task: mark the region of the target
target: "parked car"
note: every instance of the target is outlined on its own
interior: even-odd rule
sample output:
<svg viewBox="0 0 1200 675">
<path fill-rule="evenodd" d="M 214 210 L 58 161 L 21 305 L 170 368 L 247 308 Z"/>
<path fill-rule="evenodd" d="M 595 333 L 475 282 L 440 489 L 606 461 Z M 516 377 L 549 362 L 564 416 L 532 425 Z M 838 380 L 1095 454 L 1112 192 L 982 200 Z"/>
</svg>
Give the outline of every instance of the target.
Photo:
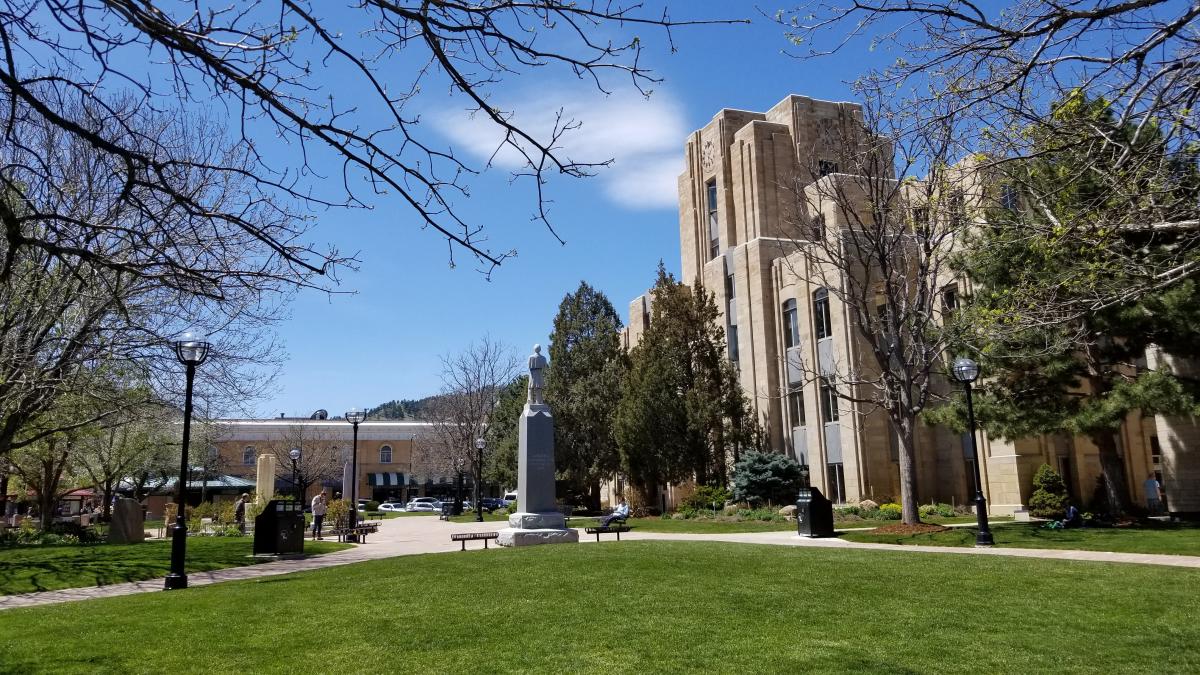
<svg viewBox="0 0 1200 675">
<path fill-rule="evenodd" d="M 405 512 L 406 508 L 405 505 L 397 502 L 387 502 L 380 504 L 379 509 L 382 512 Z"/>
<path fill-rule="evenodd" d="M 481 505 L 484 510 L 490 513 L 496 510 L 507 508 L 508 505 L 503 498 L 481 498 Z"/>
<path fill-rule="evenodd" d="M 509 505 L 513 502 L 518 500 L 518 493 L 515 491 L 506 492 L 502 498 L 505 503 L 505 507 Z"/>
<path fill-rule="evenodd" d="M 441 510 L 441 502 L 435 498 L 429 497 L 418 497 L 411 500 L 405 507 L 408 512 L 435 512 Z"/>
</svg>

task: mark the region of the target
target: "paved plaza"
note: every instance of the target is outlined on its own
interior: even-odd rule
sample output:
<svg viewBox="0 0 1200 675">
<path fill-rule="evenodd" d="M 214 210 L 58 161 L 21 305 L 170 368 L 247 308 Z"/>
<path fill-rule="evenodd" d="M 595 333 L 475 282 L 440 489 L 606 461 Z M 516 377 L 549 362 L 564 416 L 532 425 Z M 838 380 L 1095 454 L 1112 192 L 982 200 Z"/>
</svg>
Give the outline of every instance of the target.
<svg viewBox="0 0 1200 675">
<path fill-rule="evenodd" d="M 435 517 L 405 517 L 382 521 L 378 533 L 368 538 L 368 542 L 350 549 L 307 559 L 289 560 L 189 574 L 189 586 L 196 587 L 228 581 L 253 579 L 380 559 L 419 554 L 459 552 L 462 544 L 450 541 L 450 535 L 455 533 L 499 530 L 503 522 L 465 523 L 444 522 Z M 622 542 L 644 540 L 724 542 L 746 544 L 852 549 L 950 555 L 981 555 L 1129 564 L 1142 564 L 1200 569 L 1200 556 L 1170 555 L 1016 548 L 968 548 L 858 543 L 838 538 L 805 539 L 790 531 L 719 534 L 692 534 L 639 532 L 635 530 L 622 535 Z M 0 596 L 0 610 L 90 599 L 162 591 L 164 581 L 159 578 L 137 582 L 5 596 Z M 594 537 L 583 535 L 580 543 L 595 543 Z M 479 542 L 469 542 L 468 548 L 483 548 Z M 615 539 L 606 534 L 605 543 L 615 543 Z"/>
</svg>

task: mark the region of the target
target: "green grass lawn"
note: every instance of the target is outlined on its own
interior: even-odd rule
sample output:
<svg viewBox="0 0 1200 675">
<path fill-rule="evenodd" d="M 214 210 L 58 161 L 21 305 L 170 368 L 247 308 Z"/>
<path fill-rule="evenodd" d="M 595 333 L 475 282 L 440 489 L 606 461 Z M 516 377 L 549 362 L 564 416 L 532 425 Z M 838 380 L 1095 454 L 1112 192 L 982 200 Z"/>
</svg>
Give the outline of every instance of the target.
<svg viewBox="0 0 1200 675">
<path fill-rule="evenodd" d="M 659 518 L 632 518 L 627 523 L 638 531 L 649 532 L 710 534 L 745 533 L 795 530 L 795 522 L 734 521 L 721 521 L 705 519 L 667 520 Z M 835 529 L 856 528 L 872 528 L 890 524 L 894 524 L 899 521 L 881 521 L 863 520 L 850 522 L 835 522 Z M 924 521 L 939 524 L 949 524 L 975 522 L 973 515 L 948 518 L 928 518 Z M 591 526 L 592 520 L 585 524 L 581 520 L 579 527 Z M 992 521 L 1012 520 L 1010 518 L 999 518 Z"/>
<path fill-rule="evenodd" d="M 1196 672 L 1200 667 L 1200 627 L 1189 599 L 1200 593 L 1200 570 L 980 556 L 968 557 L 692 542 L 614 542 L 413 556 L 215 586 L 0 612 L 0 634 L 18 637 L 0 641 L 0 670 L 9 672 L 102 673 L 285 673 L 307 662 L 330 672 L 731 672 Z M 387 598 L 436 607 L 436 619 L 386 627 Z M 1147 589 L 1169 589 L 1173 602 L 1147 602 Z M 465 580 L 497 580 L 496 570 L 507 570 L 501 583 L 473 584 Z"/>
<path fill-rule="evenodd" d="M 170 541 L 159 540 L 127 545 L 98 544 L 94 545 L 36 546 L 0 549 L 0 595 L 110 584 L 164 577 L 170 569 Z M 187 571 L 195 572 L 247 565 L 266 561 L 251 558 L 253 540 L 249 537 L 192 537 L 187 540 Z M 344 549 L 352 545 L 321 541 L 305 541 L 305 553 L 316 555 Z"/>
<path fill-rule="evenodd" d="M 1193 524 L 1159 524 L 1117 528 L 1085 528 L 1061 530 L 1046 529 L 1039 523 L 1011 523 L 991 528 L 997 546 L 1024 548 L 1069 549 L 1116 552 L 1200 555 L 1200 526 Z M 841 536 L 847 540 L 859 542 L 964 547 L 974 546 L 977 528 L 957 528 L 953 531 L 918 535 L 881 535 L 864 532 L 847 532 Z"/>
</svg>

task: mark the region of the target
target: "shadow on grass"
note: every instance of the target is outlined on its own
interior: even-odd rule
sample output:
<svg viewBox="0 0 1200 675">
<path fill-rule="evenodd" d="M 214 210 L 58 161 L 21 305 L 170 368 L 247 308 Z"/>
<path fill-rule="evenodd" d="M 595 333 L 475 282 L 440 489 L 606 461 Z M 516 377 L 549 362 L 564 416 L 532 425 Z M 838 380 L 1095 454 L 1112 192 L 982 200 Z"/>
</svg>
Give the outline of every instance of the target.
<svg viewBox="0 0 1200 675">
<path fill-rule="evenodd" d="M 1156 521 L 1143 521 L 1136 524 L 1116 527 L 1088 527 L 1065 529 L 1050 529 L 1043 523 L 1010 523 L 993 526 L 991 530 L 997 547 L 1029 548 L 1179 555 L 1200 555 L 1200 523 L 1171 523 Z M 884 534 L 867 531 L 853 531 L 841 533 L 844 540 L 857 542 L 954 547 L 974 547 L 977 528 L 963 527 L 942 532 L 915 534 Z"/>
</svg>

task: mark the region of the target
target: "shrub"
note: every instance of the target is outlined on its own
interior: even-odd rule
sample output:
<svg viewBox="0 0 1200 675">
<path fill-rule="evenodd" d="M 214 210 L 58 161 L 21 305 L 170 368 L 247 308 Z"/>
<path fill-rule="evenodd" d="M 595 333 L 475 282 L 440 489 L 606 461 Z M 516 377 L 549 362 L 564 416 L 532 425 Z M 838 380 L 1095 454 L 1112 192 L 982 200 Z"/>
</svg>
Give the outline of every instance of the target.
<svg viewBox="0 0 1200 675">
<path fill-rule="evenodd" d="M 371 500 L 367 502 L 365 506 L 365 510 L 369 512 L 379 511 L 380 502 Z"/>
<path fill-rule="evenodd" d="M 731 498 L 731 493 L 725 487 L 712 485 L 703 485 L 698 487 L 680 503 L 680 511 L 699 511 L 712 510 L 715 503 L 717 508 L 723 507 Z"/>
<path fill-rule="evenodd" d="M 519 511 L 518 504 L 518 500 L 514 500 L 509 503 L 507 510 L 507 514 L 510 515 L 517 513 Z"/>
<path fill-rule="evenodd" d="M 953 505 L 942 503 L 936 504 L 927 504 L 919 506 L 919 515 L 922 517 L 930 517 L 934 516 L 943 517 L 951 517 L 957 514 Z"/>
<path fill-rule="evenodd" d="M 878 510 L 879 506 L 878 503 L 869 499 L 863 499 L 858 504 L 858 508 L 862 511 L 873 511 Z"/>
<path fill-rule="evenodd" d="M 349 504 L 348 500 L 342 499 L 330 501 L 327 506 L 326 521 L 332 523 L 336 526 L 343 525 L 347 523 L 349 512 Z M 249 519 L 249 512 L 246 517 Z"/>
<path fill-rule="evenodd" d="M 885 520 L 900 520 L 902 516 L 902 508 L 899 504 L 891 503 L 886 503 L 879 506 L 878 513 L 878 518 Z"/>
<path fill-rule="evenodd" d="M 1038 469 L 1033 480 L 1034 491 L 1029 500 L 1030 514 L 1035 517 L 1057 519 L 1063 517 L 1068 503 L 1068 494 L 1062 477 L 1047 464 L 1043 464 Z"/>
<path fill-rule="evenodd" d="M 734 466 L 734 483 L 733 498 L 738 501 L 745 501 L 754 506 L 764 503 L 786 504 L 794 502 L 801 480 L 801 466 L 794 460 L 779 453 L 748 451 L 742 455 L 742 459 Z"/>
</svg>

